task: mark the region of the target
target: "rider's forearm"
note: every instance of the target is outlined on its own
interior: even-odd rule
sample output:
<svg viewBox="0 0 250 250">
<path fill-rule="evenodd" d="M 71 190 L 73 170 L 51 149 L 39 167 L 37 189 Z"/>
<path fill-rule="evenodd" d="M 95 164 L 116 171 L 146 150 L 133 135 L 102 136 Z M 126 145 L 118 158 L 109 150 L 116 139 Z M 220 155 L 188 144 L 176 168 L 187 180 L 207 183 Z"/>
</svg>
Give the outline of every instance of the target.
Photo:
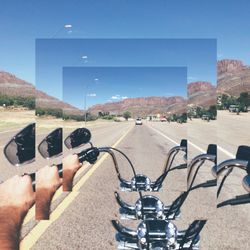
<svg viewBox="0 0 250 250">
<path fill-rule="evenodd" d="M 50 211 L 50 207 L 52 198 L 54 193 L 51 193 L 51 191 L 47 189 L 42 188 L 36 190 L 36 220 L 47 220 L 49 219 Z"/>
<path fill-rule="evenodd" d="M 6 206 L 0 208 L 0 248 L 6 250 L 14 250 L 19 249 L 19 240 L 21 227 L 24 217 L 26 213 L 22 212 L 22 209 L 18 207 L 14 207 Z"/>
<path fill-rule="evenodd" d="M 73 181 L 75 173 L 76 172 L 74 172 L 71 170 L 64 170 L 63 173 L 63 191 L 67 192 L 68 191 L 72 191 L 73 185 Z"/>
</svg>

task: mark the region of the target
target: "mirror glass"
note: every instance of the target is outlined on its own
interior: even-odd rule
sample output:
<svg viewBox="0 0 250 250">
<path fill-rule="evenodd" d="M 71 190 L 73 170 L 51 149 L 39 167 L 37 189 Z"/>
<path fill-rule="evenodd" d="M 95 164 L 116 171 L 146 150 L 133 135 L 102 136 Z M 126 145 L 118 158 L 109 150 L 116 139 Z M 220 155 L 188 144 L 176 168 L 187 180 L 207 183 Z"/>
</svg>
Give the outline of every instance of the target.
<svg viewBox="0 0 250 250">
<path fill-rule="evenodd" d="M 236 158 L 236 159 L 241 160 L 243 160 L 250 161 L 250 147 L 248 146 L 241 145 L 243 146 L 239 146 L 237 151 Z"/>
<path fill-rule="evenodd" d="M 54 130 L 45 138 L 44 138 L 40 144 L 39 143 L 38 149 L 43 158 L 50 159 L 48 158 L 56 157 L 62 154 L 62 128 L 58 128 Z"/>
<path fill-rule="evenodd" d="M 90 142 L 91 136 L 91 134 L 89 130 L 85 128 L 79 128 L 75 130 L 65 139 L 65 141 L 64 142 L 66 147 L 69 149 L 70 149 L 82 146 L 83 145 Z"/>
<path fill-rule="evenodd" d="M 243 186 L 244 187 L 246 191 L 250 193 L 250 175 L 248 175 L 244 177 L 242 182 Z"/>
<path fill-rule="evenodd" d="M 214 155 L 216 156 L 217 154 L 217 145 L 215 144 L 209 144 L 207 150 L 207 154 Z"/>
<path fill-rule="evenodd" d="M 16 166 L 29 163 L 35 160 L 35 123 L 32 123 L 27 126 L 13 137 L 5 147 L 4 149 L 4 153 L 6 157 L 11 164 Z"/>
</svg>

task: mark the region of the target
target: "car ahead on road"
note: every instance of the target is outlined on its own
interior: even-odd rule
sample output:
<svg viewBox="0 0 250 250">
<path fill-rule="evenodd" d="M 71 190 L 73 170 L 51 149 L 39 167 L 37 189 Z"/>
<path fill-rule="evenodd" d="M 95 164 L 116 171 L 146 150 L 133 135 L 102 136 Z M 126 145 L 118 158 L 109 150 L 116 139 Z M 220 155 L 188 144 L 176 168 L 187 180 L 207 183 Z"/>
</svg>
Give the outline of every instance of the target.
<svg viewBox="0 0 250 250">
<path fill-rule="evenodd" d="M 229 112 L 238 112 L 239 110 L 239 105 L 230 105 L 229 108 Z"/>
<path fill-rule="evenodd" d="M 166 122 L 168 120 L 164 117 L 163 117 L 161 118 L 160 119 L 161 122 Z"/>
<path fill-rule="evenodd" d="M 135 125 L 142 125 L 142 121 L 141 118 L 137 118 L 135 122 Z"/>
<path fill-rule="evenodd" d="M 201 119 L 207 121 L 211 120 L 210 119 L 209 115 L 202 115 Z"/>
</svg>

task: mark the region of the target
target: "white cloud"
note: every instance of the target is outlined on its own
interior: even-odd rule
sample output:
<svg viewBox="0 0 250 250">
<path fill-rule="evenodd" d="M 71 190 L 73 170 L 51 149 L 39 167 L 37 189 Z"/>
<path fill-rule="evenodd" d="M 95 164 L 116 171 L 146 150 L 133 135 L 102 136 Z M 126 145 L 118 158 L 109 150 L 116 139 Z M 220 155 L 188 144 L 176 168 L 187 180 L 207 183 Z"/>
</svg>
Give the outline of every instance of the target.
<svg viewBox="0 0 250 250">
<path fill-rule="evenodd" d="M 111 96 L 110 100 L 116 101 L 123 100 L 129 98 L 127 96 L 123 96 L 118 94 Z"/>
<path fill-rule="evenodd" d="M 72 25 L 70 24 L 65 24 L 64 27 L 67 28 L 72 28 Z"/>
<path fill-rule="evenodd" d="M 91 93 L 86 96 L 92 97 L 96 97 L 97 96 L 96 93 Z"/>
<path fill-rule="evenodd" d="M 120 95 L 115 95 L 110 98 L 113 100 L 120 100 L 121 99 Z"/>
</svg>

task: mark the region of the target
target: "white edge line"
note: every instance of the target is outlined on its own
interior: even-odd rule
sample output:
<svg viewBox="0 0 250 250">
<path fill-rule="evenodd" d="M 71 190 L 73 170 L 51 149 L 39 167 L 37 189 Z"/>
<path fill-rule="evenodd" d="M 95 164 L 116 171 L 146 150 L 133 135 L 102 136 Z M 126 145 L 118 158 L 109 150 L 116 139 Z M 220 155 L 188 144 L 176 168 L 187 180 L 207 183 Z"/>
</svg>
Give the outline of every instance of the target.
<svg viewBox="0 0 250 250">
<path fill-rule="evenodd" d="M 165 134 L 154 128 L 150 126 L 147 127 L 149 127 L 155 131 L 159 134 L 173 143 L 177 145 L 179 145 L 179 143 L 178 143 L 169 137 L 165 135 Z"/>
<path fill-rule="evenodd" d="M 158 130 L 152 127 L 153 126 L 147 126 L 149 127 L 155 131 L 159 134 L 162 135 L 162 136 L 170 141 L 175 144 L 177 145 L 180 143 L 178 143 Z M 219 146 L 217 146 L 217 149 L 224 153 L 226 155 L 232 158 L 235 158 L 235 155 L 231 153 Z M 205 151 L 201 148 L 190 141 L 188 139 L 188 144 L 189 144 L 203 153 L 206 153 L 206 151 Z"/>
</svg>

